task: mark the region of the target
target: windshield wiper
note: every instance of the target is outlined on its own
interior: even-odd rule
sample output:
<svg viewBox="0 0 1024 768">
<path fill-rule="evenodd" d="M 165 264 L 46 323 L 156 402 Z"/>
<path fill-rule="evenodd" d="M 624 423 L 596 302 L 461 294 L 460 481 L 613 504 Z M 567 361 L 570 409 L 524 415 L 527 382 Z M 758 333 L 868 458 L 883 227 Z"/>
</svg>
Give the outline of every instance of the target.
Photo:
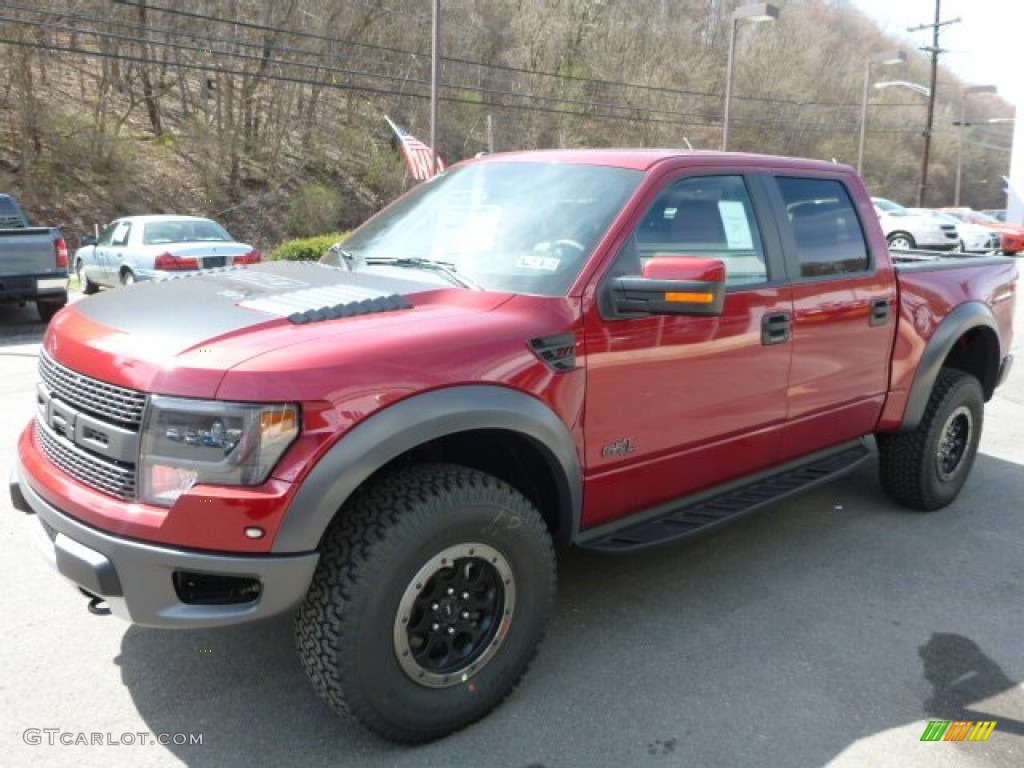
<svg viewBox="0 0 1024 768">
<path fill-rule="evenodd" d="M 411 268 L 437 272 L 448 278 L 451 283 L 474 290 L 484 290 L 483 287 L 466 277 L 458 273 L 455 265 L 449 262 L 436 261 L 424 258 L 410 257 L 369 257 L 363 262 L 367 264 L 381 264 L 403 268 Z"/>
</svg>

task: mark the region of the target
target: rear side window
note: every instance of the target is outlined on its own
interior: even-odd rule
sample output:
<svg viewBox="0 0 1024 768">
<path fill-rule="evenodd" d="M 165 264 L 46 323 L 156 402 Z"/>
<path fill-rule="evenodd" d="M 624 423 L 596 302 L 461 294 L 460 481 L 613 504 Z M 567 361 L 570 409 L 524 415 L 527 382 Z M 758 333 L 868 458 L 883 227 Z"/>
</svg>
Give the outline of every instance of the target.
<svg viewBox="0 0 1024 768">
<path fill-rule="evenodd" d="M 19 210 L 12 199 L 8 196 L 0 195 L 0 228 L 7 229 L 18 229 L 23 228 L 28 225 L 23 221 Z"/>
<path fill-rule="evenodd" d="M 809 178 L 777 177 L 777 184 L 784 200 L 796 247 L 802 277 L 813 278 L 867 271 L 871 267 L 863 231 L 846 187 L 838 180 Z"/>
<path fill-rule="evenodd" d="M 127 244 L 131 227 L 130 222 L 119 222 L 116 226 L 111 235 L 111 245 L 116 246 L 123 246 Z"/>
</svg>

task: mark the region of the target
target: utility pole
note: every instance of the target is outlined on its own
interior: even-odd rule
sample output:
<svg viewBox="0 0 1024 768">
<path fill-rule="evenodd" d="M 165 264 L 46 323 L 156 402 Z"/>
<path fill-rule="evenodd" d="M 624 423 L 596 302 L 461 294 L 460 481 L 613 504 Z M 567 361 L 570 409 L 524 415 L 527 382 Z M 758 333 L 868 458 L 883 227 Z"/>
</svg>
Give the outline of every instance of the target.
<svg viewBox="0 0 1024 768">
<path fill-rule="evenodd" d="M 947 21 L 941 21 L 941 0 L 935 0 L 935 9 L 934 22 L 930 24 L 923 24 L 916 27 L 908 28 L 909 33 L 931 28 L 932 32 L 932 46 L 922 46 L 921 50 L 931 54 L 930 91 L 928 98 L 926 125 L 924 132 L 924 145 L 916 205 L 924 208 L 927 183 L 931 138 L 933 125 L 938 63 L 938 56 L 945 51 L 939 47 L 939 36 L 942 27 L 959 22 L 960 18 Z"/>
<path fill-rule="evenodd" d="M 434 0 L 432 8 L 431 84 L 430 89 L 430 138 L 431 160 L 431 176 L 438 174 L 438 93 L 440 74 L 441 11 L 440 0 Z"/>
</svg>

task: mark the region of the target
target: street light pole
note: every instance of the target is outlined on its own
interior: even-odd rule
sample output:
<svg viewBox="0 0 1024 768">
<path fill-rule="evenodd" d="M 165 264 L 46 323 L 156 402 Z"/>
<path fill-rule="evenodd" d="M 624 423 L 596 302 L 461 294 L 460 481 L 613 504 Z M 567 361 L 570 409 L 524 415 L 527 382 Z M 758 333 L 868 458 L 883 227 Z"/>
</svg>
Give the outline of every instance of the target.
<svg viewBox="0 0 1024 768">
<path fill-rule="evenodd" d="M 779 17 L 779 9 L 774 5 L 767 3 L 756 3 L 738 7 L 733 13 L 730 19 L 730 30 L 723 115 L 721 150 L 725 152 L 728 148 L 729 127 L 733 81 L 734 77 L 736 35 L 739 21 L 743 19 L 755 22 L 773 21 Z"/>
<path fill-rule="evenodd" d="M 966 105 L 968 96 L 975 94 L 996 93 L 996 87 L 992 85 L 979 85 L 977 86 L 967 86 L 961 89 L 961 112 L 958 127 L 957 163 L 956 167 L 954 207 L 960 207 L 960 196 L 962 172 L 962 165 L 964 138 L 964 130 L 966 126 Z"/>
<path fill-rule="evenodd" d="M 865 62 L 862 101 L 858 150 L 857 169 L 858 175 L 862 174 L 866 132 L 867 109 L 869 96 L 870 71 L 872 64 L 891 64 L 904 63 L 908 57 L 904 50 L 893 51 L 868 58 Z"/>
</svg>

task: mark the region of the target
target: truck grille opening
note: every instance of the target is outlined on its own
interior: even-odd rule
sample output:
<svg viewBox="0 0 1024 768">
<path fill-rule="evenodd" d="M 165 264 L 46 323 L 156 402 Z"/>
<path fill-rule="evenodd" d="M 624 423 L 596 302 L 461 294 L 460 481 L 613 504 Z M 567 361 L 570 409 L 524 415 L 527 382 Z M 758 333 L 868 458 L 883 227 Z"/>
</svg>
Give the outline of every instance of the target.
<svg viewBox="0 0 1024 768">
<path fill-rule="evenodd" d="M 76 372 L 54 361 L 45 351 L 40 351 L 39 372 L 43 382 L 53 395 L 81 411 L 122 426 L 139 428 L 147 401 L 145 393 L 109 384 Z"/>
<path fill-rule="evenodd" d="M 258 600 L 262 592 L 262 583 L 256 578 L 178 571 L 173 574 L 174 588 L 179 599 L 184 603 L 194 605 L 224 605 L 250 603 Z"/>
<path fill-rule="evenodd" d="M 134 462 L 137 454 L 140 429 L 148 399 L 145 393 L 107 383 L 79 373 L 55 361 L 45 351 L 41 351 L 39 360 L 40 388 L 37 406 L 36 434 L 43 451 L 54 465 L 81 483 L 120 499 L 132 502 L 137 496 L 137 468 Z"/>
</svg>

